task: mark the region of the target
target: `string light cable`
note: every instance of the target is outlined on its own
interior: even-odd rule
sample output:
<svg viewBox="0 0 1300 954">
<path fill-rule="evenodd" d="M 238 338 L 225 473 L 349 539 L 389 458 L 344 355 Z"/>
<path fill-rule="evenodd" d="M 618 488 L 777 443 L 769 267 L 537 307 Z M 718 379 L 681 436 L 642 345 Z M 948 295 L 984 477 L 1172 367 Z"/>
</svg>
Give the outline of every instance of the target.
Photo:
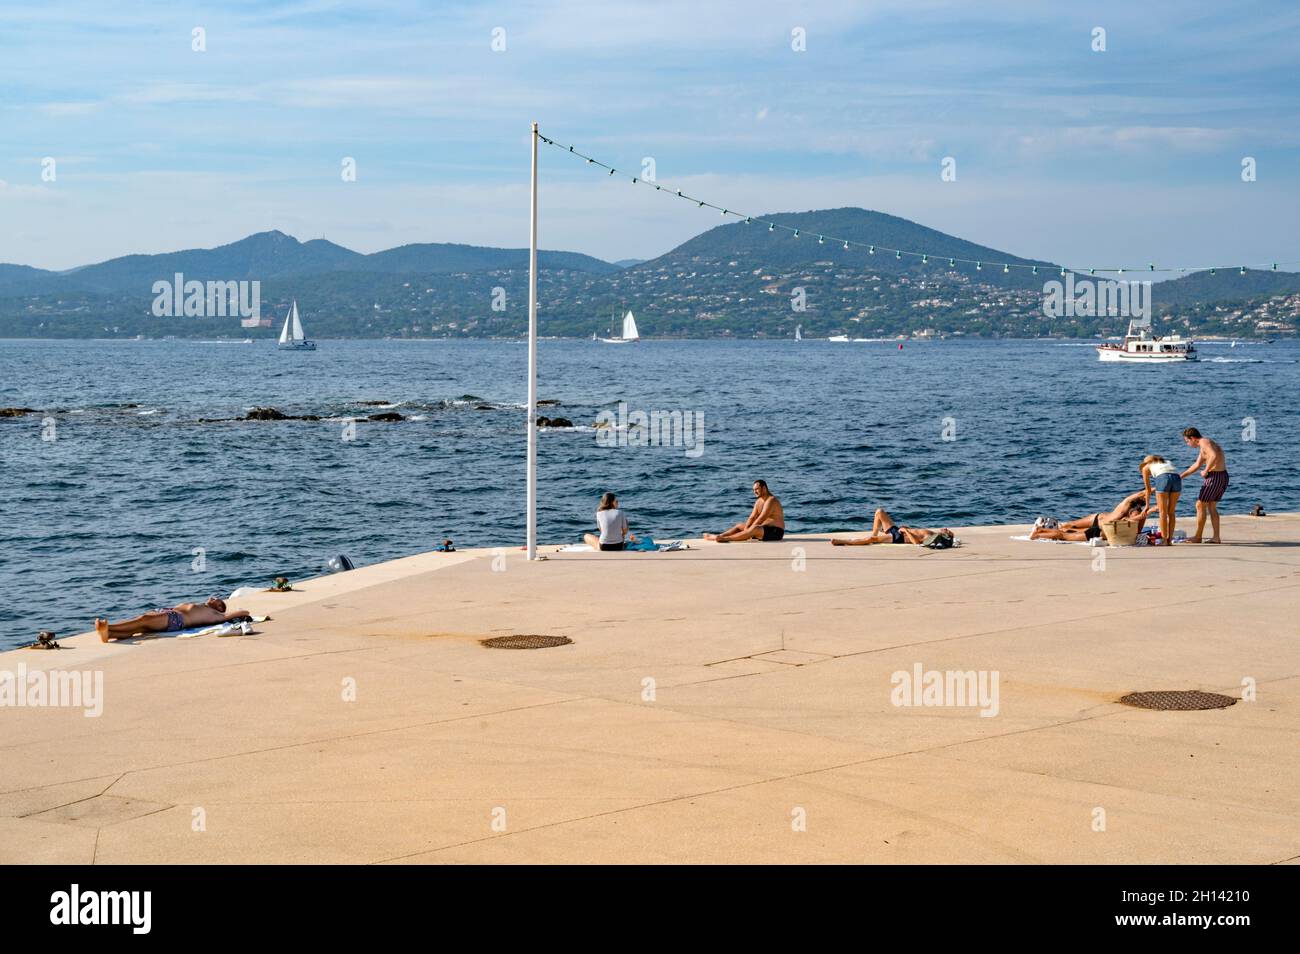
<svg viewBox="0 0 1300 954">
<path fill-rule="evenodd" d="M 637 185 L 653 187 L 655 191 L 695 204 L 697 208 L 709 208 L 745 224 L 765 226 L 770 233 L 780 229 L 799 239 L 815 236 L 818 245 L 839 244 L 844 250 L 865 249 L 869 255 L 890 254 L 900 261 L 906 256 L 926 264 L 932 259 L 941 262 L 946 260 L 949 266 L 971 265 L 979 272 L 987 265 L 994 267 L 1001 266 L 1001 273 L 1008 274 L 1014 269 L 1027 271 L 1035 275 L 1053 270 L 1056 266 L 1007 262 L 992 262 L 931 252 L 896 248 L 853 240 L 824 233 L 810 233 L 804 228 L 791 226 L 715 204 L 654 180 L 621 173 L 614 167 L 580 151 L 573 145 L 564 145 L 538 132 L 538 138 L 546 144 L 585 161 L 587 165 L 606 170 L 609 177 L 622 177 Z M 1130 273 L 1182 273 L 1208 271 L 1212 276 L 1220 271 L 1237 270 L 1242 277 L 1250 270 L 1278 272 L 1280 264 L 1284 266 L 1300 265 L 1300 262 L 1272 262 L 1263 264 L 1195 266 L 1159 266 L 1154 263 L 1138 266 L 1121 266 L 1077 268 L 1060 267 L 1060 275 L 1065 276 L 1069 272 L 1093 276 L 1099 273 L 1124 275 Z"/>
</svg>

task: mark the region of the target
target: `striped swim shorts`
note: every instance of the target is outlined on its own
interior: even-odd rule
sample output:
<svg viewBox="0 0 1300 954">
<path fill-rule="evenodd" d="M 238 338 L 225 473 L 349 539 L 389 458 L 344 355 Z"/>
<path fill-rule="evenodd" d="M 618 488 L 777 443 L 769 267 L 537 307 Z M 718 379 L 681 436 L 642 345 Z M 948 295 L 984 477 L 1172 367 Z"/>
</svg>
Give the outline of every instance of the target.
<svg viewBox="0 0 1300 954">
<path fill-rule="evenodd" d="M 1229 475 L 1227 471 L 1211 472 L 1205 476 L 1197 499 L 1204 502 L 1216 502 L 1220 501 L 1229 484 Z"/>
</svg>

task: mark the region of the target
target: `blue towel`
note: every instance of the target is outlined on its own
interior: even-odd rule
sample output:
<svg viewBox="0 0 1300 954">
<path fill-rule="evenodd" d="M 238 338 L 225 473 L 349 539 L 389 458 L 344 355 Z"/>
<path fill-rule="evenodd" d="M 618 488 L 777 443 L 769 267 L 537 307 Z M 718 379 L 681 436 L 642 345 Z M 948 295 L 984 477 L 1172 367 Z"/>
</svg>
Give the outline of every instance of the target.
<svg viewBox="0 0 1300 954">
<path fill-rule="evenodd" d="M 658 549 L 653 539 L 647 535 L 643 535 L 635 542 L 629 543 L 625 546 L 625 550 L 632 551 L 655 551 Z"/>
</svg>

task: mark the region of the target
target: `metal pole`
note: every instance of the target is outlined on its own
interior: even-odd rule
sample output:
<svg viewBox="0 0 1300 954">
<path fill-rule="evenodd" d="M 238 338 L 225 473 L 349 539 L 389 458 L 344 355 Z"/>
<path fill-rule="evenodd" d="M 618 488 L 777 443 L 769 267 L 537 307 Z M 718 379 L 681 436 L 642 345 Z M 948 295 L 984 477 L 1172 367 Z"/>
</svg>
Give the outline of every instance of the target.
<svg viewBox="0 0 1300 954">
<path fill-rule="evenodd" d="M 531 196 L 529 275 L 528 385 L 527 392 L 527 492 L 526 542 L 527 560 L 537 559 L 536 520 L 537 465 L 536 386 L 537 309 L 537 196 L 538 174 L 538 126 L 535 121 L 531 126 Z"/>
</svg>

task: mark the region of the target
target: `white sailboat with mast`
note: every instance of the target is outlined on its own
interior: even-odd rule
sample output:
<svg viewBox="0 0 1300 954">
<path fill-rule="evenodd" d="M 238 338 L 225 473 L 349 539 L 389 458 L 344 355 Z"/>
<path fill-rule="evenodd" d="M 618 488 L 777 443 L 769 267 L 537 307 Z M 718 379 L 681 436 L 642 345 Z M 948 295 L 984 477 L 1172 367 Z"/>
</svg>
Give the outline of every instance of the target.
<svg viewBox="0 0 1300 954">
<path fill-rule="evenodd" d="M 605 343 L 616 344 L 621 344 L 635 342 L 639 340 L 639 334 L 632 310 L 628 310 L 623 319 L 621 336 L 617 337 L 601 338 L 600 340 Z"/>
<path fill-rule="evenodd" d="M 306 338 L 299 316 L 295 299 L 286 318 L 282 331 L 278 340 L 278 350 L 286 350 L 303 351 L 316 349 L 316 343 Z"/>
</svg>

